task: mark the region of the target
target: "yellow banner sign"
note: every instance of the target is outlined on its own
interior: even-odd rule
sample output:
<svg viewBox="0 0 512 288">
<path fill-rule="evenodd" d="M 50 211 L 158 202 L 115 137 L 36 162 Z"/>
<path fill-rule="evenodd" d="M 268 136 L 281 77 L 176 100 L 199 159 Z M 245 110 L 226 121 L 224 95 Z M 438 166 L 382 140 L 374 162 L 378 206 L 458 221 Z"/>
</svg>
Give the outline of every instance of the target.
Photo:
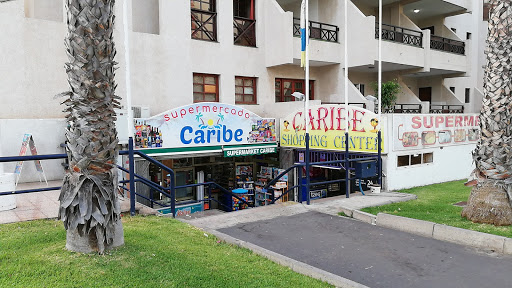
<svg viewBox="0 0 512 288">
<path fill-rule="evenodd" d="M 345 116 L 346 105 L 320 105 L 309 108 L 309 120 L 310 149 L 336 150 L 345 150 L 345 133 L 347 126 L 347 122 Z M 376 114 L 368 110 L 355 106 L 348 106 L 348 118 L 349 150 L 356 152 L 378 152 L 377 133 L 380 129 L 379 121 Z M 299 110 L 280 120 L 280 143 L 281 147 L 305 147 L 305 122 L 304 111 Z M 381 148 L 384 149 L 384 141 L 381 142 Z M 381 131 L 381 135 L 383 141 L 384 131 Z"/>
</svg>

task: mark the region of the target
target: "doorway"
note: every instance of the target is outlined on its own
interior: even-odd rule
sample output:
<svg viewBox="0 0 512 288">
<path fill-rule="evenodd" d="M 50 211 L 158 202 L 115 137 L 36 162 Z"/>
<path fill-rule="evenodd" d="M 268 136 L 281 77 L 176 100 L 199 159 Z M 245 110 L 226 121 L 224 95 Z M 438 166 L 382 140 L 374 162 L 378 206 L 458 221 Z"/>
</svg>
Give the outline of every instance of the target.
<svg viewBox="0 0 512 288">
<path fill-rule="evenodd" d="M 185 169 L 175 170 L 175 177 L 176 181 L 175 184 L 176 186 L 180 186 L 192 184 L 194 183 L 194 172 L 193 168 L 189 169 Z M 194 191 L 193 187 L 185 187 L 187 188 L 182 188 L 176 189 L 176 199 L 179 201 L 187 200 L 191 200 L 195 199 L 194 195 Z"/>
<path fill-rule="evenodd" d="M 423 87 L 419 88 L 419 97 L 421 101 L 426 101 L 431 102 L 432 94 L 432 87 Z"/>
</svg>

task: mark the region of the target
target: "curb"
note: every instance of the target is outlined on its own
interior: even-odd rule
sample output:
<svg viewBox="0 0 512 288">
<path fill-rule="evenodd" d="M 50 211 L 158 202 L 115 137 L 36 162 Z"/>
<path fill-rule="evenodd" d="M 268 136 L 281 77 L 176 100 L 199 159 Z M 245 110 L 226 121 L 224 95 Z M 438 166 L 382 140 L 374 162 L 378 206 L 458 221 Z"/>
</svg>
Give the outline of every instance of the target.
<svg viewBox="0 0 512 288">
<path fill-rule="evenodd" d="M 426 221 L 413 219 L 389 214 L 381 213 L 377 213 L 377 225 L 379 226 L 393 229 L 411 233 L 431 238 L 433 237 L 435 223 Z"/>
<path fill-rule="evenodd" d="M 492 250 L 499 253 L 504 253 L 506 249 L 504 249 L 506 237 L 489 234 L 455 227 L 439 224 L 434 225 L 433 238 L 435 239 L 445 241 L 453 243 L 460 244 L 477 248 L 485 250 Z M 507 252 L 512 252 L 509 248 Z"/>
<path fill-rule="evenodd" d="M 337 287 L 350 288 L 367 288 L 369 287 L 320 269 L 277 253 L 253 244 L 230 236 L 218 231 L 209 229 L 202 229 L 207 233 L 211 234 L 224 241 L 230 244 L 236 245 L 250 250 L 254 253 L 264 257 L 280 265 L 285 266 L 298 273 L 320 280 Z"/>
<path fill-rule="evenodd" d="M 459 228 L 441 224 L 393 215 L 378 212 L 377 217 L 376 225 L 387 228 L 398 230 L 425 237 L 475 248 L 483 250 L 490 250 L 507 255 L 512 255 L 512 238 L 489 234 L 481 232 Z"/>
<path fill-rule="evenodd" d="M 352 213 L 352 218 L 368 223 L 374 225 L 376 225 L 377 216 L 374 215 L 369 213 L 364 212 L 357 210 L 353 210 Z"/>
<path fill-rule="evenodd" d="M 512 238 L 489 234 L 436 223 L 383 213 L 379 213 L 375 215 L 357 210 L 353 210 L 342 206 L 341 211 L 345 213 L 348 217 L 370 224 L 401 231 L 425 237 L 475 248 L 486 251 L 492 251 L 506 255 L 512 255 Z"/>
</svg>

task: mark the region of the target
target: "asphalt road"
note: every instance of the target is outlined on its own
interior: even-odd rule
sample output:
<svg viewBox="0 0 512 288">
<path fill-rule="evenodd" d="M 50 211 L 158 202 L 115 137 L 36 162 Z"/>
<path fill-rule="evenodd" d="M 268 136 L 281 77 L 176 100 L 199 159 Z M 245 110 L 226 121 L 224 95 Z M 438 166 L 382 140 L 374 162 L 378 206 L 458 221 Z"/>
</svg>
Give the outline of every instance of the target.
<svg viewBox="0 0 512 288">
<path fill-rule="evenodd" d="M 217 230 L 233 237 L 246 241 L 291 258 L 370 287 L 459 287 L 463 288 L 474 287 L 512 287 L 512 257 L 500 255 L 490 252 L 484 252 L 463 246 L 372 225 L 343 217 L 338 217 L 316 212 L 309 212 L 301 214 L 242 224 Z"/>
</svg>

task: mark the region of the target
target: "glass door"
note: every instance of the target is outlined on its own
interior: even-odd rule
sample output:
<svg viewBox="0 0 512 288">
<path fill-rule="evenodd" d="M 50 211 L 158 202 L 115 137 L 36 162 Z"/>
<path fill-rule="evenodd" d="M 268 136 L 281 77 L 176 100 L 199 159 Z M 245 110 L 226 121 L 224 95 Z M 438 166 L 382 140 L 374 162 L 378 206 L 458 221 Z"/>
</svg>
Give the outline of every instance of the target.
<svg viewBox="0 0 512 288">
<path fill-rule="evenodd" d="M 175 173 L 175 177 L 176 181 L 175 183 L 176 187 L 186 185 L 193 184 L 194 182 L 194 172 L 193 168 L 187 168 L 189 169 L 184 169 L 176 170 Z M 185 187 L 187 188 L 182 188 L 176 189 L 176 197 L 177 201 L 190 200 L 191 200 L 195 199 L 194 190 L 196 190 L 192 187 Z"/>
</svg>

